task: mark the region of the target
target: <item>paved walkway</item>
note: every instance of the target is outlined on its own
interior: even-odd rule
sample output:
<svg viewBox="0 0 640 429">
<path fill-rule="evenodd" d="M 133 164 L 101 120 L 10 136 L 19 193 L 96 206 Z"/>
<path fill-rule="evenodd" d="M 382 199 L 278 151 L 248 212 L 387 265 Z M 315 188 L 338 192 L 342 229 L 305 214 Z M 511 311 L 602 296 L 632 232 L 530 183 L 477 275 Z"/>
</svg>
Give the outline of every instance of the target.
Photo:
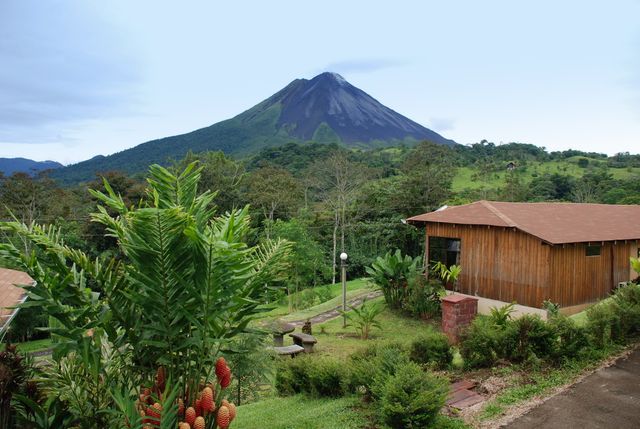
<svg viewBox="0 0 640 429">
<path fill-rule="evenodd" d="M 318 324 L 341 316 L 340 311 L 342 309 L 342 305 L 341 305 L 334 308 L 321 313 L 314 316 L 310 318 L 311 324 Z M 347 308 L 352 307 L 358 307 L 366 300 L 370 300 L 382 295 L 382 291 L 376 290 L 349 300 L 347 300 Z M 301 326 L 305 323 L 307 319 L 303 319 L 297 321 L 287 322 L 297 327 Z"/>
<path fill-rule="evenodd" d="M 640 428 L 640 348 L 636 348 L 627 358 L 620 359 L 612 366 L 598 370 L 567 390 L 550 399 L 514 421 L 505 427 L 515 429 L 552 429 L 557 428 L 568 429 L 572 428 L 587 429 L 613 428 L 617 429 Z"/>
</svg>

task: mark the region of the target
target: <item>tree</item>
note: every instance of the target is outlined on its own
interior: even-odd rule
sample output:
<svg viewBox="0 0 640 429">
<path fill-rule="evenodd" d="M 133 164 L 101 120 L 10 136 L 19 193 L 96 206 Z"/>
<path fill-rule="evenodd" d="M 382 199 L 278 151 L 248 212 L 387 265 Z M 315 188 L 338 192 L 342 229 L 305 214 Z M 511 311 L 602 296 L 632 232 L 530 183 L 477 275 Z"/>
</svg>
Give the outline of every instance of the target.
<svg viewBox="0 0 640 429">
<path fill-rule="evenodd" d="M 318 285 L 318 280 L 322 281 L 326 277 L 325 263 L 324 265 L 325 256 L 322 248 L 311 232 L 308 225 L 304 220 L 297 218 L 290 219 L 292 220 L 284 221 L 279 219 L 274 222 L 270 229 L 270 234 L 273 239 L 282 239 L 291 243 L 289 278 L 293 284 L 295 292 L 306 286 L 314 286 Z"/>
<path fill-rule="evenodd" d="M 144 183 L 133 179 L 119 171 L 109 171 L 98 173 L 96 178 L 88 184 L 88 188 L 98 190 L 102 192 L 107 192 L 105 185 L 105 180 L 114 194 L 120 196 L 125 206 L 129 207 L 139 205 L 146 197 L 146 187 Z M 107 233 L 106 225 L 96 222 L 92 222 L 88 213 L 92 210 L 85 211 L 85 220 L 82 225 L 82 231 L 89 245 L 87 250 L 94 254 L 99 254 L 105 252 L 112 252 L 118 255 L 118 246 L 117 239 L 113 236 Z M 93 210 L 100 199 L 89 195 Z M 106 206 L 106 211 L 112 215 L 116 214 L 116 210 Z"/>
<path fill-rule="evenodd" d="M 437 209 L 451 194 L 451 185 L 456 172 L 454 153 L 449 147 L 428 142 L 422 142 L 412 151 L 408 154 L 402 166 L 403 175 L 396 194 L 395 205 L 405 216 L 409 216 Z"/>
<path fill-rule="evenodd" d="M 247 177 L 244 167 L 238 162 L 230 158 L 226 157 L 224 153 L 220 151 L 209 152 L 211 151 L 197 154 L 190 152 L 181 160 L 174 165 L 173 170 L 177 172 L 183 171 L 188 165 L 195 161 L 199 161 L 202 168 L 201 177 L 199 184 L 199 188 L 203 190 L 209 190 L 216 193 L 213 202 L 220 213 L 230 212 L 244 205 L 244 196 L 242 193 L 242 187 Z"/>
<path fill-rule="evenodd" d="M 345 231 L 348 223 L 349 207 L 356 199 L 359 189 L 369 176 L 369 172 L 366 166 L 350 161 L 346 153 L 342 151 L 337 151 L 325 160 L 318 161 L 310 167 L 316 188 L 321 199 L 332 212 L 333 224 L 333 239 L 332 258 L 333 284 L 336 280 L 337 264 L 337 239 L 338 229 L 340 232 L 340 251 L 345 252 Z"/>
<path fill-rule="evenodd" d="M 521 175 L 518 171 L 509 171 L 505 173 L 504 180 L 505 184 L 501 191 L 501 198 L 505 201 L 512 201 L 517 202 L 526 200 L 527 191 L 527 187 L 524 183 L 523 185 Z"/>
<path fill-rule="evenodd" d="M 278 167 L 266 166 L 252 172 L 248 179 L 248 190 L 247 194 L 250 202 L 253 206 L 261 210 L 264 219 L 268 221 L 268 224 L 272 223 L 277 215 L 282 218 L 290 218 L 300 205 L 301 197 L 301 192 L 299 184 L 293 176 L 286 170 Z M 267 238 L 270 230 L 267 226 Z"/>
<path fill-rule="evenodd" d="M 29 223 L 40 220 L 46 216 L 50 220 L 64 214 L 62 203 L 65 192 L 58 188 L 52 180 L 47 178 L 34 178 L 25 173 L 16 173 L 8 177 L 0 176 L 0 217 L 7 219 L 14 216 L 22 222 Z"/>
</svg>

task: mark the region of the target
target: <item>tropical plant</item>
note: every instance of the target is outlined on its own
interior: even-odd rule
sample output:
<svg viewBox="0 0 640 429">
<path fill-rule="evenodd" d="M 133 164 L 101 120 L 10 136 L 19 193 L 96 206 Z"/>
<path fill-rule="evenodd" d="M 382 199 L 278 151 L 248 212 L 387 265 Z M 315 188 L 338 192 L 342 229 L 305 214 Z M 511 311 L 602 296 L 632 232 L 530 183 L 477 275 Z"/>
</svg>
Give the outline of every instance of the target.
<svg viewBox="0 0 640 429">
<path fill-rule="evenodd" d="M 228 353 L 227 359 L 230 365 L 234 368 L 235 384 L 233 387 L 235 390 L 235 403 L 238 405 L 258 399 L 261 392 L 260 386 L 269 383 L 274 371 L 273 355 L 265 351 L 267 347 L 267 336 L 256 333 L 245 333 L 234 338 L 230 345 L 233 353 Z"/>
<path fill-rule="evenodd" d="M 640 276 L 640 258 L 635 258 L 631 257 L 630 259 L 630 263 L 633 270 Z"/>
<path fill-rule="evenodd" d="M 550 300 L 544 300 L 542 304 L 542 308 L 547 311 L 547 318 L 549 319 L 557 317 L 560 313 L 560 305 L 557 303 L 555 303 Z"/>
<path fill-rule="evenodd" d="M 359 309 L 356 307 L 351 307 L 349 312 L 340 312 L 345 315 L 350 322 L 347 326 L 354 326 L 356 331 L 362 340 L 368 339 L 372 329 L 375 328 L 382 329 L 380 322 L 376 320 L 380 314 L 384 311 L 384 307 L 378 303 L 370 304 L 365 299 Z"/>
<path fill-rule="evenodd" d="M 463 269 L 458 265 L 452 265 L 449 267 L 445 264 L 439 261 L 432 261 L 432 266 L 430 270 L 432 273 L 438 277 L 446 284 L 452 283 L 453 285 L 457 280 Z"/>
<path fill-rule="evenodd" d="M 32 429 L 53 429 L 73 427 L 76 422 L 64 403 L 59 397 L 55 396 L 48 398 L 41 404 L 26 396 L 22 395 L 15 395 L 15 399 L 18 404 L 19 411 L 16 415 L 16 423 L 21 427 Z"/>
<path fill-rule="evenodd" d="M 403 306 L 404 309 L 413 315 L 426 319 L 436 316 L 441 310 L 441 299 L 446 293 L 444 288 L 440 281 L 426 278 L 422 273 L 416 273 L 409 281 L 409 290 Z"/>
<path fill-rule="evenodd" d="M 7 344 L 6 349 L 0 352 L 0 429 L 7 429 L 11 427 L 12 421 L 12 409 L 11 404 L 13 395 L 19 393 L 20 389 L 26 378 L 26 370 L 22 355 L 17 350 L 15 345 Z"/>
<path fill-rule="evenodd" d="M 499 308 L 495 307 L 490 307 L 490 319 L 495 326 L 505 327 L 511 318 L 511 314 L 515 311 L 515 303 L 510 303 Z"/>
<path fill-rule="evenodd" d="M 57 227 L 15 222 L 1 222 L 0 228 L 28 243 L 33 250 L 23 253 L 11 242 L 0 244 L 0 263 L 26 271 L 38 284 L 26 290 L 29 299 L 24 307 L 40 307 L 51 319 L 49 330 L 54 338 L 54 360 L 61 365 L 68 359 L 80 359 L 80 364 L 95 383 L 127 386 L 133 399 L 140 385 L 152 385 L 158 366 L 175 384 L 176 393 L 187 403 L 193 403 L 200 383 L 211 379 L 217 355 L 229 340 L 247 329 L 248 323 L 260 310 L 272 280 L 283 278 L 284 261 L 290 246 L 284 241 L 270 241 L 251 247 L 245 241 L 250 226 L 247 208 L 215 218 L 210 205 L 215 194 L 208 191 L 198 195 L 197 188 L 201 170 L 193 162 L 178 176 L 157 165 L 151 166 L 147 199 L 137 207 L 128 207 L 105 180 L 106 193 L 91 191 L 101 203 L 92 218 L 105 226 L 109 234 L 116 238 L 124 259 L 101 257 L 91 260 L 84 252 L 66 246 Z M 89 427 L 100 426 L 104 422 L 82 415 Z M 112 375 L 111 367 L 119 367 L 124 377 Z M 112 355 L 104 356 L 110 350 L 117 350 Z"/>
<path fill-rule="evenodd" d="M 408 255 L 402 256 L 401 252 L 398 248 L 394 253 L 389 252 L 382 257 L 378 257 L 371 266 L 366 268 L 366 272 L 370 276 L 373 283 L 382 290 L 386 302 L 389 307 L 396 309 L 401 309 L 408 292 L 408 281 L 421 271 L 419 257 L 413 258 Z"/>
</svg>

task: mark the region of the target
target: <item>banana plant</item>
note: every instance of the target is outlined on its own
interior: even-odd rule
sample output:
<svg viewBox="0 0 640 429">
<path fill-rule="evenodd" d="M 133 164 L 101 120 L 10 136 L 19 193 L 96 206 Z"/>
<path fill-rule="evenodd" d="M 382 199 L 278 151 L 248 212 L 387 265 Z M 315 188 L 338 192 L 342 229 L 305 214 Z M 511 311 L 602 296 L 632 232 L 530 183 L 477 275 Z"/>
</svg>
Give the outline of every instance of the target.
<svg viewBox="0 0 640 429">
<path fill-rule="evenodd" d="M 407 288 L 409 279 L 421 271 L 419 257 L 413 258 L 408 255 L 402 256 L 401 252 L 398 248 L 394 253 L 389 252 L 382 257 L 378 257 L 371 266 L 366 268 L 366 272 L 370 276 L 373 283 L 382 290 L 386 303 L 392 308 L 398 309 L 401 308 L 408 292 Z"/>
</svg>

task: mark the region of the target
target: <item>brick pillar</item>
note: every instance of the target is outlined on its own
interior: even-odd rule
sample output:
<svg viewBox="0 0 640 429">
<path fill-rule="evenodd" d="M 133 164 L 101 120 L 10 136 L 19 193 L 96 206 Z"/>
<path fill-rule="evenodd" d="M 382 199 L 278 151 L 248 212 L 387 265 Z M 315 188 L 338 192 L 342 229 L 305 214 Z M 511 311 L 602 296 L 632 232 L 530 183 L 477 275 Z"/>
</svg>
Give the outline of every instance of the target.
<svg viewBox="0 0 640 429">
<path fill-rule="evenodd" d="M 473 297 L 456 294 L 446 295 L 441 301 L 442 311 L 442 327 L 443 331 L 448 337 L 451 343 L 457 343 L 459 334 L 462 328 L 470 324 L 477 314 L 478 299 Z"/>
</svg>

